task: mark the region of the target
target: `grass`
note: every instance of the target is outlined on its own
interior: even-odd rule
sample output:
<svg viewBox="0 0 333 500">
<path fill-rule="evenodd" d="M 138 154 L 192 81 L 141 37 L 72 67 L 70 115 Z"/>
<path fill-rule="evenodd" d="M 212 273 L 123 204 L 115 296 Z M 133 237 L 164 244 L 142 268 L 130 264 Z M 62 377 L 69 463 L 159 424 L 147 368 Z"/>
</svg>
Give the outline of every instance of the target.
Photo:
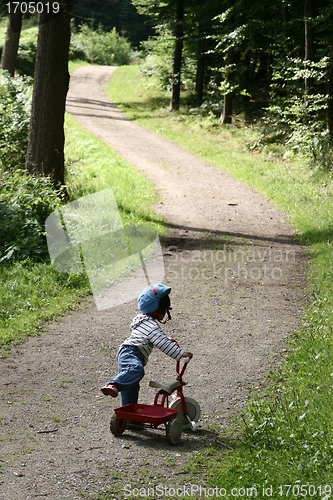
<svg viewBox="0 0 333 500">
<path fill-rule="evenodd" d="M 49 262 L 35 262 L 27 260 L 0 264 L 0 302 L 1 306 L 0 323 L 0 348 L 22 341 L 29 335 L 36 334 L 41 324 L 46 320 L 53 319 L 63 312 L 78 307 L 81 297 L 91 293 L 89 282 L 86 274 L 72 275 L 55 271 Z M 123 225 L 150 226 L 162 234 L 165 228 L 162 218 L 156 217 L 152 210 L 152 206 L 157 200 L 153 186 L 109 147 L 85 131 L 68 115 L 66 119 L 66 139 L 67 177 L 66 182 L 71 200 L 105 189 L 112 189 L 116 198 Z"/>
<path fill-rule="evenodd" d="M 71 73 L 76 69 L 79 67 L 84 66 L 89 66 L 90 64 L 86 61 L 78 59 L 74 59 L 76 60 L 70 60 L 68 63 L 69 73 Z"/>
<path fill-rule="evenodd" d="M 130 118 L 153 131 L 181 145 L 190 152 L 212 163 L 261 192 L 278 207 L 283 210 L 309 255 L 308 297 L 309 307 L 300 330 L 290 334 L 284 365 L 267 375 L 267 391 L 252 400 L 247 409 L 243 424 L 238 426 L 238 440 L 234 452 L 215 446 L 196 454 L 192 462 L 193 472 L 203 474 L 209 487 L 226 488 L 226 494 L 230 496 L 232 488 L 238 488 L 238 496 L 247 496 L 246 489 L 256 488 L 258 498 L 268 497 L 275 499 L 299 496 L 329 499 L 333 483 L 333 433 L 332 428 L 333 400 L 332 396 L 333 360 L 333 292 L 332 288 L 333 268 L 333 226 L 332 222 L 333 204 L 333 183 L 330 173 L 311 170 L 304 162 L 294 158 L 292 162 L 283 159 L 281 146 L 272 145 L 260 154 L 253 154 L 250 146 L 259 138 L 259 131 L 252 127 L 246 127 L 236 118 L 234 125 L 221 127 L 217 118 L 190 109 L 188 98 L 184 98 L 179 113 L 168 112 L 169 95 L 147 84 L 140 76 L 138 67 L 121 67 L 115 73 L 108 87 L 110 98 L 119 105 Z"/>
<path fill-rule="evenodd" d="M 77 307 L 81 296 L 90 293 L 90 287 L 86 276 L 71 276 L 56 272 L 48 262 L 40 263 L 27 259 L 23 261 L 10 263 L 1 263 L 0 288 L 1 315 L 0 320 L 0 348 L 23 340 L 29 335 L 37 333 L 40 326 L 45 320 L 53 319 L 63 312 Z"/>
</svg>

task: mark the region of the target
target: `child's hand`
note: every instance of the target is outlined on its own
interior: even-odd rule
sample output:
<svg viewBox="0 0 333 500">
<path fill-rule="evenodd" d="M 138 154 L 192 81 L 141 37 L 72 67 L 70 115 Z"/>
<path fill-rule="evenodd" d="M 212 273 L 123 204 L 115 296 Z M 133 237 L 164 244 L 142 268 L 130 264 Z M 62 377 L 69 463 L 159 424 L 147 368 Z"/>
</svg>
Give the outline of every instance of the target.
<svg viewBox="0 0 333 500">
<path fill-rule="evenodd" d="M 185 352 L 183 356 L 181 357 L 187 357 L 191 359 L 192 359 L 193 355 L 193 354 L 189 352 Z"/>
</svg>

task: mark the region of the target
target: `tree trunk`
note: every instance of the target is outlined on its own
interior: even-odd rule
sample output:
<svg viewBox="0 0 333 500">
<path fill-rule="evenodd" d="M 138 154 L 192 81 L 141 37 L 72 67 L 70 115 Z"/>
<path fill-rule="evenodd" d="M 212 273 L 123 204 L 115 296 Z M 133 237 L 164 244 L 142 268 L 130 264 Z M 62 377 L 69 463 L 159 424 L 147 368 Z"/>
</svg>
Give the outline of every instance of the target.
<svg viewBox="0 0 333 500">
<path fill-rule="evenodd" d="M 172 89 L 172 93 L 170 107 L 171 111 L 179 109 L 180 95 L 181 73 L 182 50 L 183 48 L 183 19 L 184 13 L 183 4 L 183 0 L 176 0 L 176 16 L 175 35 L 175 39 L 174 61 L 173 66 Z"/>
<path fill-rule="evenodd" d="M 203 95 L 204 80 L 205 68 L 205 39 L 199 31 L 198 48 L 197 64 L 196 79 L 196 100 L 199 105 L 202 105 Z"/>
<path fill-rule="evenodd" d="M 35 69 L 28 148 L 26 162 L 26 169 L 32 174 L 51 176 L 55 186 L 64 185 L 64 123 L 65 103 L 69 84 L 68 57 L 70 38 L 70 15 L 71 1 L 62 1 L 60 15 L 55 15 L 45 12 L 40 15 L 40 20 Z"/>
<path fill-rule="evenodd" d="M 285 45 L 286 56 L 288 57 L 291 53 L 292 48 L 291 46 L 289 37 L 290 33 L 289 22 L 290 24 L 290 17 L 289 13 L 288 4 L 285 0 L 281 0 L 281 8 L 283 24 L 283 28 L 285 39 L 284 43 Z"/>
<path fill-rule="evenodd" d="M 307 61 L 314 61 L 315 50 L 314 39 L 313 16 L 314 18 L 314 5 L 313 0 L 304 0 L 304 12 L 305 34 L 305 68 L 307 65 Z M 305 77 L 305 94 L 312 94 L 314 90 L 314 77 Z"/>
<path fill-rule="evenodd" d="M 332 36 L 331 48 L 331 52 L 330 63 L 329 72 L 328 93 L 327 114 L 327 127 L 332 137 L 333 135 L 333 38 Z"/>
<path fill-rule="evenodd" d="M 223 106 L 223 110 L 221 116 L 221 124 L 231 124 L 232 122 L 232 94 L 225 94 L 224 97 Z"/>
<path fill-rule="evenodd" d="M 22 23 L 22 14 L 20 9 L 16 9 L 18 10 L 14 13 L 9 14 L 7 24 L 7 29 L 6 36 L 1 59 L 0 68 L 8 71 L 11 77 L 13 77 L 15 73 L 20 35 Z"/>
<path fill-rule="evenodd" d="M 221 114 L 220 119 L 221 124 L 232 124 L 232 95 L 233 94 L 229 93 L 224 95 L 223 105 L 223 109 Z M 226 63 L 229 68 L 226 70 L 225 79 L 228 84 L 231 80 L 232 72 L 232 66 L 235 61 L 235 55 L 233 49 L 229 49 L 227 55 L 227 59 Z M 227 22 L 228 29 L 230 30 L 232 26 L 233 22 L 233 16 L 229 16 Z M 234 4 L 234 0 L 228 0 L 227 5 L 228 9 L 232 8 Z"/>
<path fill-rule="evenodd" d="M 221 124 L 232 124 L 232 98 L 233 100 L 232 92 L 224 95 L 223 105 L 223 109 L 220 118 Z M 233 70 L 232 67 L 235 62 L 235 54 L 232 49 L 228 51 L 227 60 L 227 65 L 231 67 L 227 70 L 225 79 L 228 84 L 231 80 Z"/>
</svg>

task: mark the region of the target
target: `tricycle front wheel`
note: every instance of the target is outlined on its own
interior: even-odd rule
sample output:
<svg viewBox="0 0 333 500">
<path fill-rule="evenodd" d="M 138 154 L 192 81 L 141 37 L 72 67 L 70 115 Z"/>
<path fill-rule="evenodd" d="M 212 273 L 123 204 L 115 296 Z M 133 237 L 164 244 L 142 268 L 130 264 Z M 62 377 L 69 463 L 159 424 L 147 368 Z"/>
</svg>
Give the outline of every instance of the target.
<svg viewBox="0 0 333 500">
<path fill-rule="evenodd" d="M 111 433 L 115 436 L 121 436 L 125 430 L 126 428 L 126 420 L 119 419 L 115 413 L 113 413 L 111 419 L 110 423 L 110 427 Z"/>
<path fill-rule="evenodd" d="M 188 415 L 191 421 L 197 423 L 200 417 L 200 407 L 198 403 L 193 399 L 188 397 L 184 397 L 185 401 Z M 178 397 L 173 400 L 169 406 L 169 408 L 174 409 L 179 409 L 178 417 L 181 421 L 183 430 L 191 429 L 191 425 L 188 420 L 184 413 L 181 397 Z"/>
<path fill-rule="evenodd" d="M 182 435 L 182 424 L 179 418 L 175 417 L 176 418 L 173 418 L 167 423 L 166 428 L 166 434 L 167 440 L 170 444 L 175 445 L 179 443 Z"/>
</svg>

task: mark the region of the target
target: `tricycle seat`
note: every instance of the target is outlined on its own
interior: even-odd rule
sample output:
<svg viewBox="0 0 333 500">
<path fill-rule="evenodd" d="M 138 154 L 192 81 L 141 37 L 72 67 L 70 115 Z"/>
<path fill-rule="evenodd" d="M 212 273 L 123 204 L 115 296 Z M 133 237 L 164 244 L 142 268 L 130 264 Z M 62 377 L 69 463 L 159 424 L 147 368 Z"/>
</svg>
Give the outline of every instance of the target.
<svg viewBox="0 0 333 500">
<path fill-rule="evenodd" d="M 153 381 L 150 381 L 149 384 L 150 387 L 158 388 L 163 390 L 169 394 L 170 394 L 175 390 L 180 387 L 181 387 L 181 382 L 180 384 L 179 380 L 175 380 L 168 383 L 165 383 L 165 384 Z"/>
</svg>

